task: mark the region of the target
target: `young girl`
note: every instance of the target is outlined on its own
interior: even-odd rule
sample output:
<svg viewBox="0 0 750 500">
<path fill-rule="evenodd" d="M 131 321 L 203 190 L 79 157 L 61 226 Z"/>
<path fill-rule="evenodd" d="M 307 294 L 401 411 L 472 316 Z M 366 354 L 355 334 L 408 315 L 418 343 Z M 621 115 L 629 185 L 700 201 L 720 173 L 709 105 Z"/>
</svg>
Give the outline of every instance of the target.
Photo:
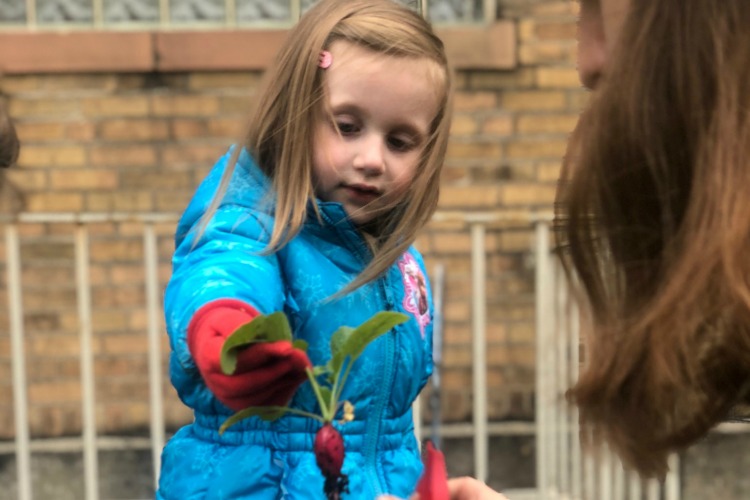
<svg viewBox="0 0 750 500">
<path fill-rule="evenodd" d="M 560 194 L 560 221 L 564 260 L 579 281 L 591 314 L 592 326 L 586 347 L 587 368 L 570 394 L 580 408 L 581 422 L 593 426 L 596 438 L 605 440 L 631 465 L 647 476 L 664 474 L 667 455 L 698 440 L 748 396 L 750 384 L 750 95 L 746 86 L 750 78 L 750 3 L 746 0 L 704 1 L 582 0 L 579 67 L 583 82 L 595 90 L 590 107 L 581 119 Z"/>
<path fill-rule="evenodd" d="M 165 309 L 172 350 L 171 379 L 182 400 L 195 411 L 195 422 L 179 430 L 165 447 L 158 499 L 217 498 L 323 498 L 323 478 L 316 464 L 312 446 L 319 422 L 290 414 L 274 422 L 249 417 L 219 435 L 218 428 L 235 411 L 250 406 L 287 404 L 302 411 L 317 412 L 316 399 L 305 377 L 305 368 L 330 360 L 330 335 L 341 325 L 356 327 L 380 310 L 401 311 L 411 318 L 368 346 L 353 368 L 341 398 L 355 404 L 355 420 L 340 427 L 347 450 L 342 472 L 348 475 L 351 498 L 373 498 L 382 492 L 405 496 L 413 490 L 422 470 L 410 408 L 431 371 L 431 302 L 422 258 L 410 245 L 436 208 L 440 171 L 448 137 L 451 78 L 442 44 L 422 17 L 390 0 L 322 0 L 312 7 L 292 31 L 268 77 L 244 144 L 228 151 L 203 182 L 178 225 L 173 275 L 166 292 Z M 219 354 L 224 338 L 256 315 L 283 311 L 290 320 L 295 338 L 307 341 L 309 358 L 286 342 L 257 344 L 240 353 L 236 375 L 224 376 L 219 368 Z"/>
</svg>

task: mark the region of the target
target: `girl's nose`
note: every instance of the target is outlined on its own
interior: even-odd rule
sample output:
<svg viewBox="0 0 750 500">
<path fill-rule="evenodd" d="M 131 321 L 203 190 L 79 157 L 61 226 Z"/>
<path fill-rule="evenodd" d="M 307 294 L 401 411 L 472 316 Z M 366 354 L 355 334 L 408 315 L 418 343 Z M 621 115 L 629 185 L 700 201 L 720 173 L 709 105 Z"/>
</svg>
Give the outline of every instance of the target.
<svg viewBox="0 0 750 500">
<path fill-rule="evenodd" d="M 362 139 L 358 145 L 354 161 L 354 168 L 364 171 L 365 175 L 372 176 L 382 174 L 385 168 L 385 164 L 384 149 L 385 145 L 382 139 L 378 137 L 368 137 Z"/>
</svg>

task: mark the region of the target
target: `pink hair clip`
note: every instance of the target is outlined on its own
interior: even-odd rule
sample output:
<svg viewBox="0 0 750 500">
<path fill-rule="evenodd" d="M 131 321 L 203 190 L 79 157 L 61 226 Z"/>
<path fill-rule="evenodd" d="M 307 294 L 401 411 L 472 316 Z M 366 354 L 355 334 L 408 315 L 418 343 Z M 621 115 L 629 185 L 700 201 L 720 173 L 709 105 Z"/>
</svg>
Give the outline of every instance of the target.
<svg viewBox="0 0 750 500">
<path fill-rule="evenodd" d="M 323 50 L 325 51 L 321 51 L 319 58 L 319 67 L 323 69 L 327 69 L 331 66 L 332 62 L 332 57 L 331 52 Z"/>
</svg>

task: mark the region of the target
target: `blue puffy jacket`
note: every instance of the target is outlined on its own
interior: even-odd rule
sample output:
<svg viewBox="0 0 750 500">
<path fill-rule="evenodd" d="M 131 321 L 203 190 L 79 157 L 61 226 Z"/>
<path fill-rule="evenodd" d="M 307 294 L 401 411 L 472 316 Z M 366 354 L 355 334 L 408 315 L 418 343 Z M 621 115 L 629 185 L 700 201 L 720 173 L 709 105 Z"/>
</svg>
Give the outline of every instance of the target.
<svg viewBox="0 0 750 500">
<path fill-rule="evenodd" d="M 308 354 L 314 365 L 324 364 L 330 357 L 330 335 L 341 325 L 356 327 L 380 310 L 402 311 L 411 318 L 370 344 L 352 368 L 342 397 L 355 405 L 355 421 L 338 426 L 344 438 L 346 454 L 342 472 L 349 475 L 351 498 L 372 499 L 383 492 L 406 498 L 414 489 L 422 468 L 413 428 L 411 406 L 431 372 L 432 301 L 423 261 L 414 248 L 407 252 L 378 279 L 338 300 L 325 301 L 359 274 L 371 258 L 367 245 L 338 203 L 318 202 L 322 223 L 312 215 L 299 234 L 281 250 L 268 256 L 263 254 L 274 220 L 264 209 L 272 185 L 247 152 L 242 152 L 226 195 L 197 246 L 193 233 L 216 190 L 230 153 L 222 157 L 199 188 L 178 224 L 172 276 L 165 293 L 165 315 L 171 343 L 170 378 L 182 401 L 195 411 L 194 422 L 180 429 L 168 442 L 162 454 L 162 472 L 156 498 L 174 500 L 203 499 L 323 499 L 323 479 L 312 452 L 314 436 L 320 425 L 315 419 L 288 415 L 272 423 L 253 418 L 242 420 L 220 436 L 217 429 L 232 413 L 206 387 L 185 343 L 188 323 L 199 307 L 218 299 L 229 298 L 244 301 L 264 314 L 283 310 L 290 321 L 295 337 L 309 342 Z M 309 383 L 301 385 L 290 406 L 312 412 L 319 412 Z"/>
</svg>

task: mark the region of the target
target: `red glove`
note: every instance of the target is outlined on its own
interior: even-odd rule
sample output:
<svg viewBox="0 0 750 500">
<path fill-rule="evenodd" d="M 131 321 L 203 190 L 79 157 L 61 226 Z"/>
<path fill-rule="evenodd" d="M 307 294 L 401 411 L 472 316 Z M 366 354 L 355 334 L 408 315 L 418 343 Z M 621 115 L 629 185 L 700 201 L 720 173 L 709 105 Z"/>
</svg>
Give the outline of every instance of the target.
<svg viewBox="0 0 750 500">
<path fill-rule="evenodd" d="M 287 404 L 300 384 L 307 380 L 306 369 L 313 365 L 304 351 L 294 348 L 290 341 L 262 342 L 251 345 L 238 353 L 235 374 L 225 376 L 220 367 L 220 354 L 225 339 L 239 327 L 260 314 L 254 308 L 238 300 L 223 299 L 206 304 L 197 311 L 188 326 L 187 339 L 189 349 L 207 386 L 218 399 L 229 408 L 238 411 L 250 406 L 283 406 Z"/>
<path fill-rule="evenodd" d="M 447 500 L 451 497 L 448 488 L 447 473 L 444 455 L 433 447 L 432 442 L 428 441 L 426 447 L 426 452 L 424 458 L 425 466 L 423 474 L 419 481 L 416 492 L 419 494 L 419 500 Z"/>
</svg>

